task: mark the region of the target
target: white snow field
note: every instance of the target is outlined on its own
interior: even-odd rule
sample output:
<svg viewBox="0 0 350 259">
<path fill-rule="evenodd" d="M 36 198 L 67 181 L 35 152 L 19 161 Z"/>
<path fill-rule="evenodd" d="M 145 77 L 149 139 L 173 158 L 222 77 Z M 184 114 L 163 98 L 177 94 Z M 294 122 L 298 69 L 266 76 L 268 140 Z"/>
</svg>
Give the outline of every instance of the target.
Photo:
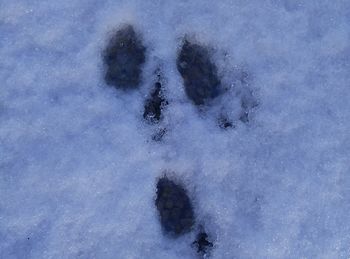
<svg viewBox="0 0 350 259">
<path fill-rule="evenodd" d="M 214 246 L 205 257 L 222 259 L 231 258 L 350 258 L 350 4 L 348 0 L 62 0 L 0 0 L 0 259 L 22 258 L 198 258 L 192 245 L 199 225 L 204 226 Z M 210 46 L 222 81 L 229 89 L 218 105 L 234 118 L 234 127 L 226 130 L 217 126 L 215 106 L 201 113 L 185 95 L 182 79 L 176 67 L 176 59 L 184 35 L 189 35 L 202 44 Z M 102 53 L 112 35 L 122 24 L 132 24 L 142 38 L 147 51 L 140 89 L 132 91 L 119 90 L 105 84 Z M 155 203 L 157 180 L 165 171 L 183 183 L 192 199 L 197 223 L 193 231 L 178 238 L 171 238 L 162 232 Z M 159 126 L 146 124 L 142 117 L 144 102 L 154 82 L 154 71 L 160 64 L 165 80 L 164 88 L 169 104 L 163 112 L 167 133 L 161 142 L 152 141 L 151 136 Z M 248 89 L 259 104 L 250 111 L 248 124 L 237 120 L 241 94 Z M 244 72 L 248 83 L 240 84 L 236 77 Z"/>
</svg>

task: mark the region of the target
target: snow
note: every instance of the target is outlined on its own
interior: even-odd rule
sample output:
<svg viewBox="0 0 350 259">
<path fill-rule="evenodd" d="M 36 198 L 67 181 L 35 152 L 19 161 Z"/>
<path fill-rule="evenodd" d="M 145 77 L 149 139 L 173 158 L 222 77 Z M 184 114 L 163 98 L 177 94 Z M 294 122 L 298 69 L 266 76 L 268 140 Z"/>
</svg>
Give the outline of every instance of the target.
<svg viewBox="0 0 350 259">
<path fill-rule="evenodd" d="M 191 245 L 197 235 L 196 230 L 179 238 L 169 238 L 162 233 L 155 201 L 157 180 L 166 171 L 185 184 L 192 199 L 198 224 L 203 225 L 214 245 L 209 258 L 350 258 L 350 133 L 350 79 L 349 74 L 350 46 L 350 2 L 346 0 L 226 0 L 218 1 L 202 0 L 156 1 L 134 0 L 66 0 L 58 1 L 18 0 L 2 1 L 0 6 L 0 258 L 196 258 L 196 251 Z M 223 82 L 231 89 L 216 106 L 201 113 L 186 97 L 181 77 L 176 67 L 176 58 L 185 34 L 211 47 Z M 142 37 L 148 52 L 140 90 L 127 92 L 107 86 L 103 79 L 103 60 L 101 54 L 113 32 L 125 23 L 132 24 Z M 144 102 L 152 88 L 155 68 L 160 65 L 166 80 L 165 93 L 169 103 L 164 112 L 164 123 L 169 130 L 160 143 L 150 139 L 159 126 L 150 126 L 142 119 Z M 237 120 L 241 94 L 249 89 L 259 105 L 251 110 L 249 124 Z M 224 130 L 218 127 L 215 117 L 222 108 L 234 118 L 235 128 Z M 248 82 L 242 85 L 236 77 L 244 72 L 248 75 Z"/>
</svg>

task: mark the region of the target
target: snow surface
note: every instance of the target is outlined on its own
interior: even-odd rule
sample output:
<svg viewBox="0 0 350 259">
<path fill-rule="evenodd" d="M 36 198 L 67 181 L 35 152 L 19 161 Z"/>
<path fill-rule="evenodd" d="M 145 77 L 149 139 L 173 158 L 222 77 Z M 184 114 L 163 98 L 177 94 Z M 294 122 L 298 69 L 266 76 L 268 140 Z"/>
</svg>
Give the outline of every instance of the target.
<svg viewBox="0 0 350 259">
<path fill-rule="evenodd" d="M 156 181 L 167 170 L 184 183 L 193 200 L 198 223 L 205 227 L 214 245 L 210 258 L 350 258 L 350 76 L 350 0 L 176 0 L 46 0 L 0 0 L 0 258 L 196 258 L 195 250 L 191 247 L 196 231 L 177 239 L 163 236 L 154 202 Z M 185 33 L 214 48 L 216 62 L 224 82 L 237 93 L 237 89 L 250 88 L 259 104 L 252 112 L 249 124 L 236 121 L 235 129 L 223 130 L 217 127 L 214 112 L 200 113 L 185 96 L 181 78 L 176 68 L 176 57 Z M 103 66 L 101 54 L 113 32 L 125 23 L 133 24 L 143 38 L 147 51 L 147 59 L 143 75 L 143 83 L 140 90 L 126 93 L 107 86 L 103 80 Z M 169 103 L 164 113 L 164 122 L 169 131 L 162 142 L 153 142 L 150 137 L 158 127 L 146 124 L 142 118 L 144 101 L 152 88 L 153 73 L 159 63 L 166 78 L 165 90 Z M 221 105 L 235 116 L 240 96 L 233 94 L 221 100 Z M 245 87 L 233 82 L 238 71 L 244 71 L 250 79 Z"/>
</svg>

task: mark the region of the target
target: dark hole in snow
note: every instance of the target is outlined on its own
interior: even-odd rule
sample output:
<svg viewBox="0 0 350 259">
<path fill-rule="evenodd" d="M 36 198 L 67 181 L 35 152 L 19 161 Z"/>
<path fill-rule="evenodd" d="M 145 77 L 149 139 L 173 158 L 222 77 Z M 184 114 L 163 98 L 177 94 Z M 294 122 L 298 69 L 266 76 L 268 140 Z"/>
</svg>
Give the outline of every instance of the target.
<svg viewBox="0 0 350 259">
<path fill-rule="evenodd" d="M 195 222 L 194 214 L 192 205 L 189 197 L 184 187 L 177 183 L 176 183 L 165 176 L 158 180 L 157 187 L 157 196 L 155 204 L 158 210 L 160 216 L 160 220 L 162 228 L 166 233 L 172 236 L 177 237 L 185 233 L 190 231 Z"/>
<path fill-rule="evenodd" d="M 136 88 L 139 86 L 141 79 L 142 66 L 145 61 L 145 49 L 140 38 L 136 33 L 134 29 L 131 25 L 127 25 L 117 31 L 108 44 L 103 54 L 103 60 L 106 67 L 105 78 L 106 83 L 117 88 L 128 89 Z"/>
</svg>

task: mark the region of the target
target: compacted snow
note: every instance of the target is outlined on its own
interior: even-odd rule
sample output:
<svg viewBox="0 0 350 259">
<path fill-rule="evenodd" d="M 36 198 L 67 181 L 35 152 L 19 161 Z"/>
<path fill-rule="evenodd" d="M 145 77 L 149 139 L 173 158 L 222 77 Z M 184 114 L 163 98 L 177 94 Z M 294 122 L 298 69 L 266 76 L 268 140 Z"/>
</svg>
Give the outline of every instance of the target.
<svg viewBox="0 0 350 259">
<path fill-rule="evenodd" d="M 198 258 L 350 258 L 350 2 L 346 0 L 177 0 L 58 0 L 0 0 L 0 258 Z M 139 87 L 125 90 L 106 83 L 106 66 L 103 53 L 116 32 L 124 25 L 132 25 L 146 50 Z M 210 105 L 196 105 L 186 92 L 178 61 L 185 38 L 209 52 L 223 91 Z M 186 192 L 195 217 L 191 230 L 179 236 L 171 236 L 164 231 L 156 204 L 158 182 L 166 177 L 179 184 L 181 192 Z M 160 123 L 151 123 L 144 119 L 144 107 L 151 95 L 157 80 L 161 80 L 163 104 Z M 197 253 L 197 247 L 205 242 L 209 243 L 204 252 Z"/>
</svg>

